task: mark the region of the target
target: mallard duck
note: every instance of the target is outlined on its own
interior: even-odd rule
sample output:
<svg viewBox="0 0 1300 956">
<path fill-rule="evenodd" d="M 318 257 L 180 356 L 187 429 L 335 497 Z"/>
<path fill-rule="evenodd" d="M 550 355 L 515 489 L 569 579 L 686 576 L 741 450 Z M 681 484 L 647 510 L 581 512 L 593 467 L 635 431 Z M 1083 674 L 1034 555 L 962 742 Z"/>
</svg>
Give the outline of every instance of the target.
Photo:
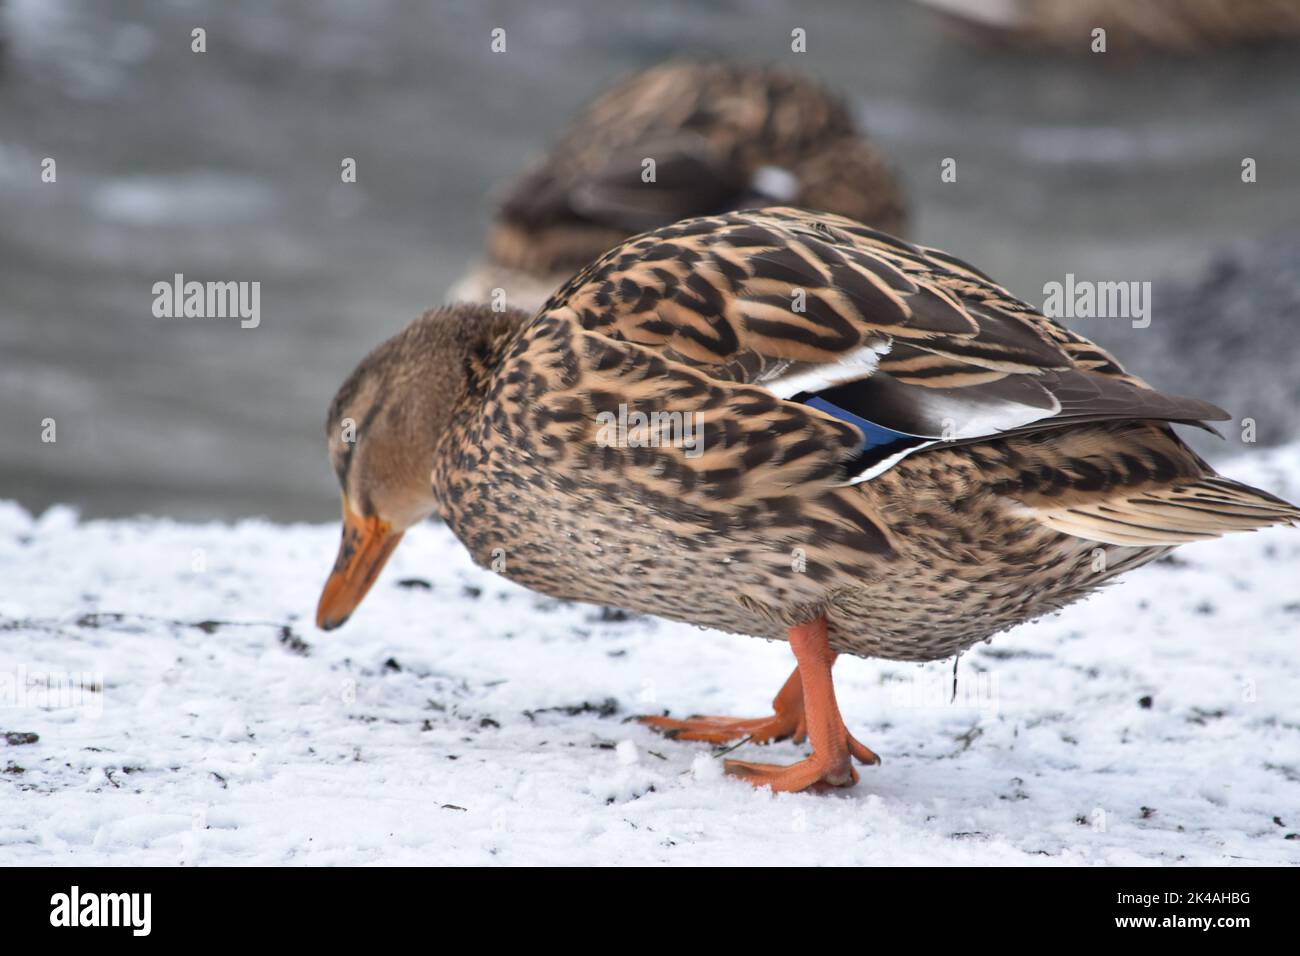
<svg viewBox="0 0 1300 956">
<path fill-rule="evenodd" d="M 1107 32 L 1107 49 L 1159 49 L 1188 52 L 1236 44 L 1254 44 L 1300 38 L 1300 6 L 1291 0 L 1144 0 L 1138 3 L 1127 0 L 919 0 L 989 37 L 1027 46 L 1047 46 L 1086 55 L 1091 49 L 1093 29 L 1104 28 Z"/>
<path fill-rule="evenodd" d="M 730 759 L 729 772 L 777 791 L 851 784 L 876 755 L 847 731 L 835 702 L 831 667 L 838 653 L 918 662 L 950 656 L 1005 629 L 1066 605 L 1179 544 L 1300 519 L 1300 509 L 1264 492 L 1219 476 L 1176 436 L 1169 423 L 1200 424 L 1229 417 L 1212 404 L 1151 389 L 1095 344 L 1059 325 L 953 256 L 888 236 L 849 219 L 782 207 L 686 220 L 627 240 L 574 276 L 534 315 L 467 304 L 432 310 L 372 352 L 338 390 L 327 419 L 329 454 L 343 492 L 343 541 L 316 615 L 322 629 L 340 626 L 362 598 L 405 528 L 436 512 L 480 564 L 545 595 L 627 609 L 741 634 L 788 640 L 799 664 L 766 718 L 643 718 L 652 727 L 686 740 L 808 738 L 813 753 L 789 767 Z"/>
<path fill-rule="evenodd" d="M 452 299 L 489 302 L 495 288 L 505 290 L 507 304 L 532 312 L 571 275 L 626 237 L 685 218 L 753 206 L 789 204 L 841 214 L 898 235 L 905 230 L 904 202 L 899 184 L 876 149 L 864 138 L 845 103 L 815 81 L 780 68 L 729 63 L 669 61 L 624 80 L 590 104 L 546 153 L 534 161 L 505 192 L 489 235 L 484 259 L 453 287 Z M 643 181 L 645 159 L 654 159 L 654 182 Z"/>
</svg>

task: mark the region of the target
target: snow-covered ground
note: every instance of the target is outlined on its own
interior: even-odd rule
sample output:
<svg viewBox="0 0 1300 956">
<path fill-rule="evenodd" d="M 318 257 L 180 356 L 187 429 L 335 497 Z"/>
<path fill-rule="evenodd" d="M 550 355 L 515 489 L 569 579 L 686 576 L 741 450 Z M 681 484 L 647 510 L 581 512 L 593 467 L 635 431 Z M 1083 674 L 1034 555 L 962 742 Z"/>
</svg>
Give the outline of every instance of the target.
<svg viewBox="0 0 1300 956">
<path fill-rule="evenodd" d="M 961 658 L 952 701 L 952 662 L 920 666 L 842 658 L 836 673 L 847 724 L 885 759 L 848 792 L 775 796 L 724 776 L 709 747 L 665 740 L 625 719 L 638 712 L 762 714 L 793 664 L 788 647 L 546 600 L 474 567 L 446 529 L 431 524 L 411 531 L 364 605 L 345 629 L 324 635 L 310 624 L 317 593 L 335 553 L 337 528 L 247 521 L 231 526 L 146 519 L 81 523 L 65 508 L 34 518 L 10 502 L 0 509 L 0 863 L 269 864 L 601 864 L 672 863 L 975 864 L 1296 863 L 1300 847 L 1300 530 L 1281 529 L 1188 547 L 1067 611 L 1011 632 Z M 1300 448 L 1254 452 L 1223 470 L 1294 498 L 1300 497 Z M 748 759 L 797 760 L 802 750 L 788 743 L 740 750 Z"/>
</svg>

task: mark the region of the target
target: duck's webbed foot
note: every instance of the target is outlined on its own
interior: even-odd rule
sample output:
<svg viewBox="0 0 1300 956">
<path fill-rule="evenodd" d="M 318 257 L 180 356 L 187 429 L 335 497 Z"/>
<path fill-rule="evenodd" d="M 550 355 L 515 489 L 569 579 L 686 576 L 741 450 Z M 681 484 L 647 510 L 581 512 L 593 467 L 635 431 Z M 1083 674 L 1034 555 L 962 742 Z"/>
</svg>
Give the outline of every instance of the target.
<svg viewBox="0 0 1300 956">
<path fill-rule="evenodd" d="M 829 648 L 827 621 L 822 617 L 789 629 L 789 640 L 799 665 L 773 701 L 774 713 L 771 717 L 750 719 L 700 715 L 685 720 L 652 716 L 638 717 L 638 721 L 676 739 L 723 743 L 741 739 L 762 743 L 790 738 L 799 743 L 808 739 L 814 752 L 808 758 L 787 766 L 736 760 L 726 760 L 726 771 L 757 786 L 779 791 L 797 791 L 813 787 L 849 787 L 860 779 L 851 761 L 872 765 L 880 763 L 880 758 L 847 731 L 835 700 L 831 670 L 837 654 Z"/>
<path fill-rule="evenodd" d="M 774 714 L 761 718 L 743 718 L 708 715 L 696 715 L 686 719 L 676 719 L 660 716 L 642 716 L 637 718 L 639 722 L 660 732 L 671 739 L 698 741 L 719 744 L 748 738 L 750 742 L 765 743 L 787 739 L 800 743 L 806 739 L 802 687 L 797 667 L 773 701 Z"/>
<path fill-rule="evenodd" d="M 808 739 L 814 752 L 808 757 L 789 766 L 734 760 L 726 761 L 726 771 L 760 787 L 769 787 L 774 791 L 798 791 L 814 787 L 842 787 L 854 785 L 860 779 L 851 759 L 867 764 L 879 764 L 879 757 L 850 734 L 844 724 L 835 698 L 831 671 L 836 655 L 829 647 L 827 622 L 823 616 L 810 622 L 789 629 L 789 641 L 799 663 L 797 674 L 801 681 L 804 716 Z"/>
</svg>

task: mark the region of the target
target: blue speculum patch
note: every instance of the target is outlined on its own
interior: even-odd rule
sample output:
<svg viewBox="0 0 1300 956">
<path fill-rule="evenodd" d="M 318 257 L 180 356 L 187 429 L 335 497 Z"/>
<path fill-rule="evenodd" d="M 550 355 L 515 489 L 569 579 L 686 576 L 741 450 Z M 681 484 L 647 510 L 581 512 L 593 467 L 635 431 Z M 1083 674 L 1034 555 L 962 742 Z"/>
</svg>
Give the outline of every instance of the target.
<svg viewBox="0 0 1300 956">
<path fill-rule="evenodd" d="M 814 396 L 806 400 L 806 404 L 851 424 L 860 429 L 864 436 L 864 451 L 904 441 L 911 443 L 916 437 L 873 423 L 818 396 Z"/>
<path fill-rule="evenodd" d="M 876 424 L 818 395 L 801 399 L 803 403 L 852 425 L 862 432 L 864 440 L 862 448 L 854 460 L 845 465 L 846 472 L 863 480 L 888 467 L 909 452 L 934 443 L 932 439 L 911 435 Z"/>
</svg>

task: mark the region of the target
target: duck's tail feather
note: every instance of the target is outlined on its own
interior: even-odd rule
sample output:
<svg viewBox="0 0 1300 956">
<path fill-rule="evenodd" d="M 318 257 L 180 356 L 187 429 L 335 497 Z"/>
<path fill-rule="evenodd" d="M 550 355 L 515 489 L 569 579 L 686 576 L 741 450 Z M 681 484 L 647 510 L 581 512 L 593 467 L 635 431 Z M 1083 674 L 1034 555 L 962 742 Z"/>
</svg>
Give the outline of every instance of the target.
<svg viewBox="0 0 1300 956">
<path fill-rule="evenodd" d="M 1218 476 L 1207 476 L 1191 481 L 1136 491 L 1131 494 L 1053 508 L 1033 507 L 1034 519 L 1058 531 L 1101 543 L 1143 547 L 1171 546 L 1198 540 L 1212 539 L 1231 532 L 1255 530 L 1274 525 L 1300 526 L 1300 508 L 1264 491 Z"/>
</svg>

